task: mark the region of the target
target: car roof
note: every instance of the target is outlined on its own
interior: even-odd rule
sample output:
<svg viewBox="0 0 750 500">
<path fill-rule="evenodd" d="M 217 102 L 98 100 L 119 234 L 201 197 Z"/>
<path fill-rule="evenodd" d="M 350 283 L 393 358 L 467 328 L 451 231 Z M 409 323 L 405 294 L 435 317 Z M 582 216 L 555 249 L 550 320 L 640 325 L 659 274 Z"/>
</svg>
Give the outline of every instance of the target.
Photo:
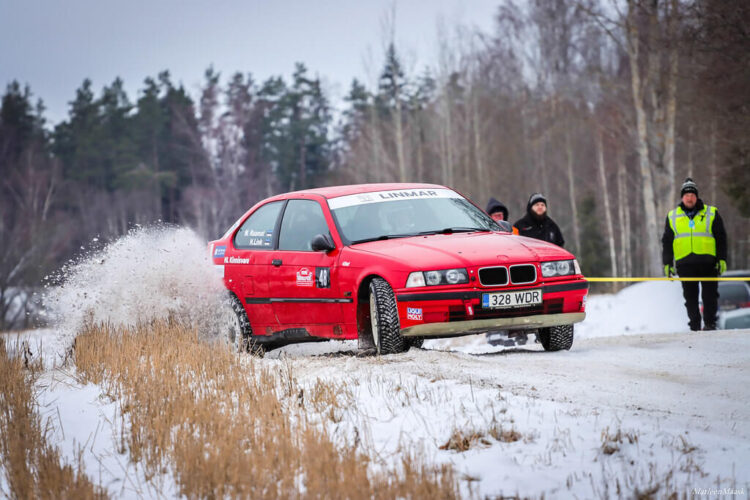
<svg viewBox="0 0 750 500">
<path fill-rule="evenodd" d="M 731 270 L 724 273 L 723 272 L 723 276 L 728 277 L 750 277 L 750 270 Z"/>
<path fill-rule="evenodd" d="M 744 286 L 745 287 L 750 289 L 750 285 L 745 281 L 719 281 L 718 284 L 719 287 L 730 287 L 739 288 Z"/>
<path fill-rule="evenodd" d="M 348 195 L 382 191 L 413 189 L 446 189 L 446 187 L 441 185 L 421 183 L 374 183 L 372 184 L 362 184 L 335 186 L 317 188 L 287 193 L 278 196 L 285 198 L 295 195 L 306 195 L 304 194 L 319 195 L 329 199 Z"/>
</svg>

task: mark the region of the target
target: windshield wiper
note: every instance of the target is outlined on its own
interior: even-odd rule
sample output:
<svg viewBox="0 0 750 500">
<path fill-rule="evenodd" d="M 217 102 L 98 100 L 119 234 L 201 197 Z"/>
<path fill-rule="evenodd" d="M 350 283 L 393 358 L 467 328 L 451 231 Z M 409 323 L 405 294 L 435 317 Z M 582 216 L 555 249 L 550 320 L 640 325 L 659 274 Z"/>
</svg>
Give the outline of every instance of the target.
<svg viewBox="0 0 750 500">
<path fill-rule="evenodd" d="M 482 228 L 462 227 L 448 227 L 440 230 L 423 231 L 419 233 L 420 235 L 441 234 L 447 234 L 463 232 L 488 232 L 491 230 Z"/>
<path fill-rule="evenodd" d="M 408 234 L 382 235 L 376 237 L 368 238 L 352 241 L 351 244 L 356 244 L 369 242 L 376 241 L 393 239 L 409 237 L 417 236 L 418 234 L 410 233 Z"/>
</svg>

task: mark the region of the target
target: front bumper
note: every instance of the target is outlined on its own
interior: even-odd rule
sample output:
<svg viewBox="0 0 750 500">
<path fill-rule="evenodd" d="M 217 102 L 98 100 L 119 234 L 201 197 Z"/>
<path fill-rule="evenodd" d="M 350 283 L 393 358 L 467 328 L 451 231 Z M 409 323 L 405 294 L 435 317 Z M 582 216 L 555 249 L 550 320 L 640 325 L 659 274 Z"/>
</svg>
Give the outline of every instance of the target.
<svg viewBox="0 0 750 500">
<path fill-rule="evenodd" d="M 395 290 L 399 311 L 401 334 L 405 336 L 453 336 L 501 330 L 529 330 L 575 323 L 585 319 L 585 303 L 588 290 L 588 284 L 585 279 L 577 278 L 570 280 L 558 280 L 538 283 L 534 285 L 490 288 L 468 287 L 452 290 L 446 287 L 435 291 L 403 289 Z M 507 308 L 483 308 L 482 299 L 483 293 L 502 292 L 522 292 L 536 290 L 542 291 L 543 302 L 539 304 Z"/>
<path fill-rule="evenodd" d="M 462 321 L 457 322 L 429 323 L 412 326 L 400 330 L 401 335 L 408 337 L 413 336 L 444 336 L 468 334 L 507 329 L 512 330 L 529 330 L 571 324 L 583 321 L 585 317 L 585 311 L 575 313 L 545 314 L 539 315 Z"/>
</svg>

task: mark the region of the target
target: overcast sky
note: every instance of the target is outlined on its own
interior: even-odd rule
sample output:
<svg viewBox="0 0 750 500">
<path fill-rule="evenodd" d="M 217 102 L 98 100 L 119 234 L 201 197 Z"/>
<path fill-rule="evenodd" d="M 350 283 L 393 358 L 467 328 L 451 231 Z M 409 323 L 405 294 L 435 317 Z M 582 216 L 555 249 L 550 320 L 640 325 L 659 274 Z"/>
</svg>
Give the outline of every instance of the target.
<svg viewBox="0 0 750 500">
<path fill-rule="evenodd" d="M 13 79 L 30 85 L 35 98 L 42 97 L 47 107 L 46 118 L 54 123 L 66 117 L 68 105 L 84 78 L 91 78 L 97 92 L 117 76 L 123 78 L 130 98 L 134 101 L 145 77 L 169 68 L 175 82 L 181 82 L 195 96 L 206 68 L 211 65 L 225 77 L 236 71 L 251 72 L 258 81 L 273 75 L 290 76 L 295 61 L 304 62 L 312 73 L 322 78 L 333 101 L 339 103 L 353 76 L 368 81 L 367 61 L 373 61 L 377 69 L 382 64 L 383 20 L 395 5 L 392 0 L 230 0 L 223 1 L 131 0 L 119 2 L 103 0 L 0 0 L 0 83 L 4 88 Z M 435 63 L 438 22 L 453 26 L 459 24 L 491 31 L 497 0 L 400 0 L 395 2 L 397 43 L 411 67 L 417 70 Z"/>
</svg>

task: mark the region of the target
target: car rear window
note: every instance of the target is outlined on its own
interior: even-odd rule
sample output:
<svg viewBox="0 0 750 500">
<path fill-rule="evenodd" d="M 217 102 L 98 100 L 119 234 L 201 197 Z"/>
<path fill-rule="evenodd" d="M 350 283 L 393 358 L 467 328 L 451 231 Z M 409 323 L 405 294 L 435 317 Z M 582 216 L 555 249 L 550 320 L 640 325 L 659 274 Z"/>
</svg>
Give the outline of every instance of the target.
<svg viewBox="0 0 750 500">
<path fill-rule="evenodd" d="M 744 283 L 738 282 L 720 282 L 719 287 L 719 295 L 721 303 L 735 303 L 750 302 L 750 292 L 748 292 L 748 288 Z"/>
<path fill-rule="evenodd" d="M 259 208 L 244 222 L 235 236 L 234 244 L 235 248 L 246 249 L 273 249 L 273 234 L 280 210 L 283 204 L 282 200 L 265 204 Z"/>
</svg>

